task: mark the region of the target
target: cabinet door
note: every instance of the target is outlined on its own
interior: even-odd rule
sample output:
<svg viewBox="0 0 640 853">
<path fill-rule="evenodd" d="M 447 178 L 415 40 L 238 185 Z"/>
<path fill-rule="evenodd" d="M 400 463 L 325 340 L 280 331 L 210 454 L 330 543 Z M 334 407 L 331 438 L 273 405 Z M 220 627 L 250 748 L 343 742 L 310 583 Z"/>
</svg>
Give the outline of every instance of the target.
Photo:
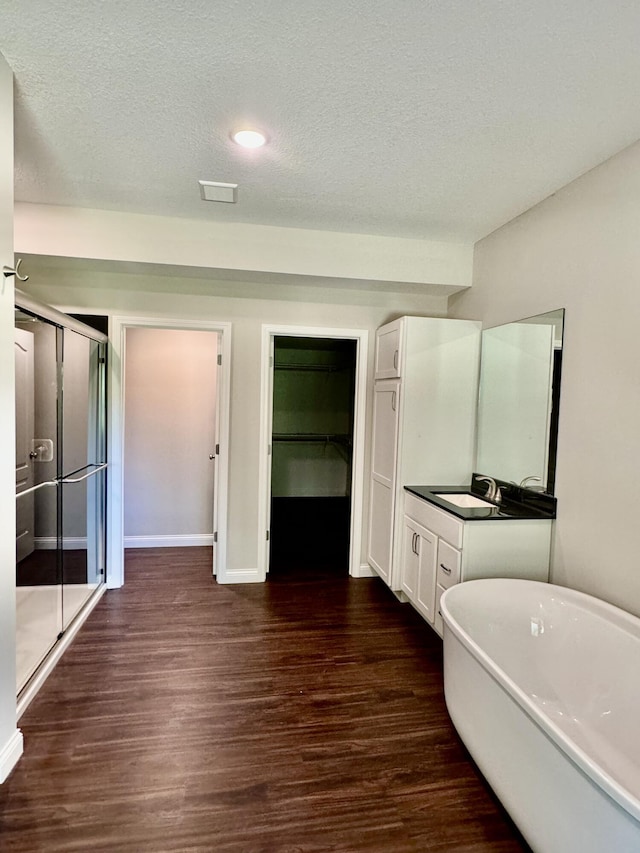
<svg viewBox="0 0 640 853">
<path fill-rule="evenodd" d="M 416 541 L 416 546 L 418 561 L 418 588 L 415 604 L 420 613 L 432 624 L 435 618 L 436 559 L 438 539 L 434 534 L 418 525 Z"/>
<path fill-rule="evenodd" d="M 391 568 L 395 501 L 397 439 L 398 429 L 398 410 L 400 383 L 396 380 L 388 380 L 376 383 L 374 390 L 374 419 L 373 428 L 368 549 L 368 561 L 377 573 L 389 584 Z"/>
<path fill-rule="evenodd" d="M 403 529 L 402 576 L 401 581 L 402 590 L 424 618 L 433 623 L 435 619 L 436 558 L 438 543 L 437 536 L 405 515 Z"/>
<path fill-rule="evenodd" d="M 382 326 L 376 331 L 375 380 L 397 377 L 401 377 L 401 335 L 402 319 Z"/>
<path fill-rule="evenodd" d="M 409 517 L 405 516 L 403 530 L 402 572 L 401 585 L 402 590 L 407 596 L 412 603 L 415 603 L 418 593 L 418 583 L 419 561 L 418 549 L 416 543 L 419 533 L 415 524 Z"/>
</svg>

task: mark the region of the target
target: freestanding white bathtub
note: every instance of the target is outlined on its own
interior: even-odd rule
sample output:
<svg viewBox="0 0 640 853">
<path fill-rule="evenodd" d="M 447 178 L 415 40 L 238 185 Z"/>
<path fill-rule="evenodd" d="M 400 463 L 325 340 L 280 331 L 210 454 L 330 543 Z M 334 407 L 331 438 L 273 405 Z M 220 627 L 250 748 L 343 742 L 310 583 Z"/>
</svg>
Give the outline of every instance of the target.
<svg viewBox="0 0 640 853">
<path fill-rule="evenodd" d="M 444 676 L 446 704 L 455 726 L 473 758 L 534 851 L 552 853 L 640 853 L 640 619 L 591 596 L 550 584 L 514 579 L 491 579 L 466 582 L 452 587 L 440 599 L 444 625 Z"/>
</svg>

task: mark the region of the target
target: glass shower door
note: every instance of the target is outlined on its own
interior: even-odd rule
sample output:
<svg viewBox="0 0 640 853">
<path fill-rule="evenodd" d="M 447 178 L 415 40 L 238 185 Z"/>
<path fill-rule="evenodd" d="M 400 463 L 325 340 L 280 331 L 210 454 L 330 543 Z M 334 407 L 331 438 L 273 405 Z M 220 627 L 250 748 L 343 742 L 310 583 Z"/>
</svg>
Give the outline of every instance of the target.
<svg viewBox="0 0 640 853">
<path fill-rule="evenodd" d="M 105 335 L 24 294 L 16 295 L 15 327 L 16 413 L 16 608 L 17 692 L 21 692 L 82 608 L 105 579 L 106 450 Z"/>
<path fill-rule="evenodd" d="M 103 582 L 105 570 L 105 533 L 104 528 L 106 469 L 105 422 L 105 344 L 91 339 L 70 329 L 64 329 L 62 387 L 62 428 L 63 450 L 62 503 L 62 572 L 63 626 L 65 630 L 98 586 Z"/>
<path fill-rule="evenodd" d="M 16 309 L 15 322 L 16 422 L 16 600 L 17 692 L 21 690 L 54 645 L 63 629 L 62 612 L 62 577 L 59 535 L 60 515 L 59 490 L 60 459 L 59 446 L 59 381 L 62 330 L 52 323 Z"/>
</svg>

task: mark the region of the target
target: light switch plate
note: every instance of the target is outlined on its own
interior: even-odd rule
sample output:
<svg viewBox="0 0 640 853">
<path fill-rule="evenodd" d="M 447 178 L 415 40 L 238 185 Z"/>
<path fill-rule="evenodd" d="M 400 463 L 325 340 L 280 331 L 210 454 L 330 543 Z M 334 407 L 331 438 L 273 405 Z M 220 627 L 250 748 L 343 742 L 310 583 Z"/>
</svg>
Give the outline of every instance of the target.
<svg viewBox="0 0 640 853">
<path fill-rule="evenodd" d="M 32 459 L 37 462 L 49 462 L 53 461 L 53 441 L 50 439 L 32 439 L 31 443 Z"/>
</svg>

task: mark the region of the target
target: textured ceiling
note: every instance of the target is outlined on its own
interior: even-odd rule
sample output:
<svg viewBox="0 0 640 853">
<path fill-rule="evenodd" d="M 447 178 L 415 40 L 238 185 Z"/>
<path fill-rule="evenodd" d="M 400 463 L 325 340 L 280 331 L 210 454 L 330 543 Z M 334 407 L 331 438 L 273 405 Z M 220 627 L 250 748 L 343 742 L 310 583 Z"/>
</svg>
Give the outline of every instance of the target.
<svg viewBox="0 0 640 853">
<path fill-rule="evenodd" d="M 534 4 L 492 0 L 239 0 L 2 0 L 0 7 L 0 49 L 14 69 L 16 80 L 16 195 L 18 200 L 179 216 L 399 236 L 463 240 L 478 239 L 640 137 L 640 49 L 640 4 L 635 0 L 539 0 Z M 253 123 L 269 133 L 271 145 L 258 153 L 239 150 L 227 139 L 230 129 Z M 237 206 L 201 202 L 197 179 L 239 183 Z"/>
</svg>

